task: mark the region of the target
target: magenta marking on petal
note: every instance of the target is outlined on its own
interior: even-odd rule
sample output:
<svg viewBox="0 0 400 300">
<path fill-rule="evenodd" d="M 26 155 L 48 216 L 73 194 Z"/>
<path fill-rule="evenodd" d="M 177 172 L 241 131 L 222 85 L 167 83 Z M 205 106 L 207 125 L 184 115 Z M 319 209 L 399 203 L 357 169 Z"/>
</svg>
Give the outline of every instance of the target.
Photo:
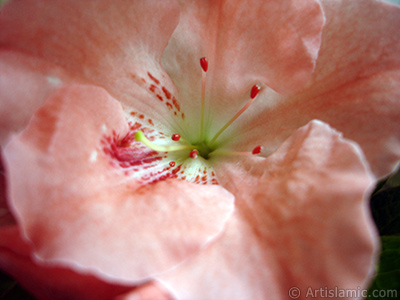
<svg viewBox="0 0 400 300">
<path fill-rule="evenodd" d="M 167 154 L 154 151 L 135 139 L 135 134 L 140 130 L 145 134 L 147 139 L 152 140 L 170 138 L 172 137 L 157 131 L 141 122 L 135 121 L 129 123 L 129 131 L 123 135 L 119 134 L 114 131 L 110 136 L 104 136 L 101 142 L 103 151 L 110 159 L 110 164 L 117 169 L 119 169 L 123 175 L 137 180 L 141 185 L 152 184 L 163 180 L 177 178 L 175 179 L 186 180 L 200 184 L 208 184 L 204 175 L 195 178 L 187 178 L 181 164 L 179 166 L 176 162 L 169 159 Z M 150 119 L 146 119 L 145 115 L 135 112 L 129 114 L 137 120 L 145 121 Z"/>
<path fill-rule="evenodd" d="M 156 87 L 154 84 L 151 84 L 149 88 L 150 91 L 154 93 L 155 93 Z"/>
<path fill-rule="evenodd" d="M 164 102 L 169 110 L 173 111 L 174 115 L 174 116 L 178 116 L 178 112 L 180 112 L 181 108 L 175 96 L 173 96 L 171 92 L 164 86 L 161 86 L 160 80 L 159 80 L 153 75 L 149 72 L 147 72 L 149 78 L 154 82 L 148 86 L 148 90 L 155 95 L 155 96 L 159 101 Z M 145 82 L 144 78 L 142 82 Z M 133 76 L 135 75 L 130 74 Z M 181 118 L 184 119 L 184 117 Z"/>
<path fill-rule="evenodd" d="M 122 137 L 114 132 L 109 136 L 104 137 L 101 142 L 103 146 L 103 150 L 106 155 L 110 157 L 111 161 L 110 162 L 112 166 L 122 169 L 125 175 L 135 177 L 136 174 L 141 174 L 138 178 L 138 180 L 145 184 L 149 182 L 143 179 L 148 175 L 150 181 L 154 181 L 154 179 L 158 177 L 150 176 L 161 171 L 154 172 L 154 170 L 158 170 L 162 167 L 159 162 L 164 158 L 157 152 L 148 148 L 141 143 L 136 141 L 134 137 L 136 132 L 140 129 L 147 134 L 149 139 L 164 138 L 163 134 L 155 131 L 150 128 L 145 127 L 140 123 L 136 122 L 130 125 L 130 130 Z"/>
<path fill-rule="evenodd" d="M 174 96 L 172 99 L 173 104 L 177 110 L 179 113 L 180 111 L 180 106 L 178 102 Z"/>
<path fill-rule="evenodd" d="M 160 84 L 160 81 L 149 72 L 147 72 L 147 74 L 152 81 L 158 85 Z"/>
<path fill-rule="evenodd" d="M 171 99 L 171 94 L 163 85 L 162 87 L 162 91 L 163 91 L 165 95 L 168 100 Z"/>
<path fill-rule="evenodd" d="M 122 174 L 130 178 L 143 185 L 155 183 L 167 179 L 173 179 L 184 180 L 199 184 L 219 184 L 212 169 L 206 167 L 200 168 L 195 171 L 187 172 L 187 167 L 183 164 L 184 160 L 180 162 L 176 162 L 167 152 L 158 152 L 151 149 L 141 142 L 135 139 L 136 132 L 141 131 L 149 141 L 153 141 L 161 139 L 168 139 L 172 143 L 181 139 L 179 134 L 167 135 L 155 129 L 153 121 L 140 112 L 130 111 L 128 118 L 129 130 L 123 134 L 114 132 L 109 136 L 104 136 L 101 142 L 104 154 L 110 159 L 110 163 L 114 168 L 119 169 Z M 186 158 L 190 157 L 194 158 L 199 155 L 197 151 L 193 151 Z M 171 103 L 166 102 L 167 106 L 173 107 Z"/>
</svg>

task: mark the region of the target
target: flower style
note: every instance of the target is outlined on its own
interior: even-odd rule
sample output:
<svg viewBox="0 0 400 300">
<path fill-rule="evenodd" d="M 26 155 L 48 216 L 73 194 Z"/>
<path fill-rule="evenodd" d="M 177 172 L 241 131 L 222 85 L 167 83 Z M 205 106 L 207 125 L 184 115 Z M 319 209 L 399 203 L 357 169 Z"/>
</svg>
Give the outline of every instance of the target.
<svg viewBox="0 0 400 300">
<path fill-rule="evenodd" d="M 16 277 L 39 299 L 111 299 L 165 299 L 287 299 L 290 288 L 354 288 L 369 285 L 379 244 L 368 209 L 368 196 L 376 180 L 392 171 L 400 157 L 399 61 L 400 39 L 396 33 L 400 23 L 400 12 L 397 6 L 373 0 L 210 1 L 137 0 L 95 1 L 27 0 L 8 2 L 0 12 L 0 66 L 1 120 L 0 137 L 7 195 L 2 187 L 1 207 L 5 214 L 1 221 L 0 267 Z"/>
</svg>

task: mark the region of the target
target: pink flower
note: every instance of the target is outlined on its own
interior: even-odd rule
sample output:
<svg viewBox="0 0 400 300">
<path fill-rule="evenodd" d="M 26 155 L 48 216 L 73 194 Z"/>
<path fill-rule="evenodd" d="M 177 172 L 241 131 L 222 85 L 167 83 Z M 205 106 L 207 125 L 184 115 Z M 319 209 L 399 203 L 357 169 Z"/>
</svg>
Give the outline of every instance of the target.
<svg viewBox="0 0 400 300">
<path fill-rule="evenodd" d="M 397 33 L 400 23 L 399 7 L 372 0 L 357 0 L 239 1 L 104 1 L 28 0 L 9 2 L 2 8 L 0 20 L 0 67 L 1 123 L 0 136 L 7 194 L 2 194 L 1 207 L 7 218 L 1 218 L 0 267 L 15 277 L 40 299 L 156 299 L 174 297 L 178 299 L 287 299 L 291 287 L 299 288 L 301 299 L 305 299 L 307 289 L 368 287 L 379 246 L 368 208 L 368 196 L 376 180 L 392 171 L 400 157 L 399 62 L 400 42 Z"/>
</svg>

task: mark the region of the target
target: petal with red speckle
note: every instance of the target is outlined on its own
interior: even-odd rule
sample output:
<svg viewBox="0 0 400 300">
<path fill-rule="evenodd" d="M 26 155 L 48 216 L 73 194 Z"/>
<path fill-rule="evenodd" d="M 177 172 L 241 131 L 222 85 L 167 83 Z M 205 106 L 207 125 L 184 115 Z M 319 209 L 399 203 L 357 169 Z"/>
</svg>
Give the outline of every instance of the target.
<svg viewBox="0 0 400 300">
<path fill-rule="evenodd" d="M 35 256 L 41 260 L 65 265 L 79 272 L 89 272 L 110 281 L 135 282 L 172 268 L 197 251 L 219 234 L 233 210 L 233 196 L 222 187 L 213 185 L 205 186 L 175 179 L 163 180 L 153 184 L 143 184 L 136 178 L 125 174 L 113 166 L 108 155 L 102 151 L 102 138 L 116 132 L 126 132 L 129 128 L 120 104 L 99 87 L 73 86 L 58 91 L 36 112 L 29 125 L 21 134 L 14 137 L 4 150 L 5 167 L 8 174 L 8 188 L 10 203 L 23 232 L 33 244 Z"/>
</svg>

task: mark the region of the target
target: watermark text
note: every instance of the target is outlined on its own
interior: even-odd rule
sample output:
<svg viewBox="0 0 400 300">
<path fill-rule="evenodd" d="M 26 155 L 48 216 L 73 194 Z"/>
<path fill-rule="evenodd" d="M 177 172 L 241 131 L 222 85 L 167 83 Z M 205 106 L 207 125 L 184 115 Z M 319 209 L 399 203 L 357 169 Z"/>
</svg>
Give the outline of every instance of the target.
<svg viewBox="0 0 400 300">
<path fill-rule="evenodd" d="M 395 290 L 375 290 L 369 291 L 360 287 L 352 289 L 347 289 L 336 287 L 322 287 L 320 288 L 308 287 L 302 290 L 298 287 L 294 287 L 289 288 L 288 294 L 291 299 L 299 299 L 300 297 L 309 299 L 338 298 L 345 298 L 343 299 L 352 298 L 356 299 L 359 298 L 365 298 L 369 297 L 374 298 L 390 298 L 397 299 L 400 295 L 399 291 Z"/>
</svg>

